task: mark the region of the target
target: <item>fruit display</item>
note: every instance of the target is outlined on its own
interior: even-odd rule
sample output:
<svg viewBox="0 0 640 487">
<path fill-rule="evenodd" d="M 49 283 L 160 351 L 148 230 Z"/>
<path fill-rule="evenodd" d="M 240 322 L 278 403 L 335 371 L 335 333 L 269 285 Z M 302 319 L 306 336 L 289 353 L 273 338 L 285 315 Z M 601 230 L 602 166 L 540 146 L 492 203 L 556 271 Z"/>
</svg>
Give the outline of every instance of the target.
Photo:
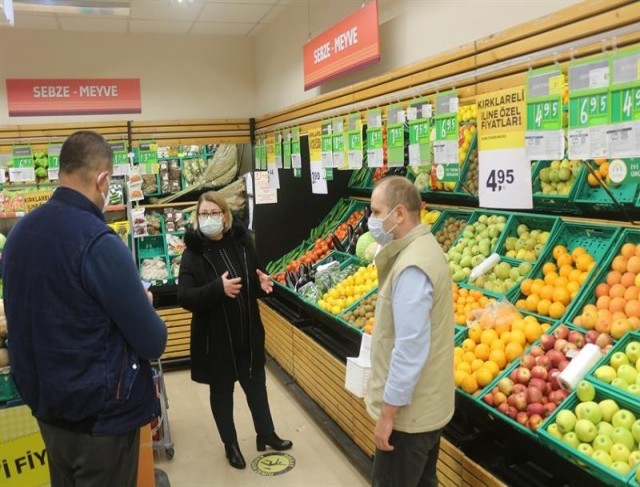
<svg viewBox="0 0 640 487">
<path fill-rule="evenodd" d="M 624 479 L 640 461 L 640 422 L 637 418 L 637 411 L 631 409 L 619 399 L 606 396 L 588 382 L 582 381 L 578 386 L 575 396 L 567 400 L 572 406 L 558 411 L 552 422 L 545 426 L 545 434 L 554 438 L 565 448 L 598 464 L 615 477 Z"/>
<path fill-rule="evenodd" d="M 455 323 L 461 326 L 466 326 L 468 321 L 469 322 L 473 321 L 475 317 L 473 313 L 474 310 L 483 309 L 486 305 L 494 300 L 494 299 L 484 295 L 480 290 L 471 290 L 464 288 L 459 288 L 456 284 L 452 284 L 454 308 Z"/>
<path fill-rule="evenodd" d="M 452 216 L 445 220 L 440 228 L 434 235 L 444 252 L 447 252 L 463 230 L 466 227 L 467 223 L 466 219 L 457 218 Z"/>
<path fill-rule="evenodd" d="M 422 208 L 420 213 L 421 217 L 421 223 L 431 225 L 433 225 L 441 214 L 441 212 L 437 210 L 427 210 L 426 208 Z"/>
<path fill-rule="evenodd" d="M 354 273 L 350 275 L 326 292 L 317 303 L 318 307 L 334 315 L 338 315 L 344 310 L 349 307 L 378 285 L 378 280 L 377 271 L 375 265 L 370 264 L 365 267 L 359 267 Z"/>
<path fill-rule="evenodd" d="M 462 115 L 459 115 L 458 144 L 458 162 L 461 170 L 470 151 L 475 148 L 475 140 L 477 129 L 475 123 L 471 123 L 469 120 L 475 121 L 475 117 L 477 114 L 477 108 L 461 107 Z M 430 176 L 430 189 L 433 191 L 454 191 L 458 182 L 443 182 L 438 180 L 437 175 L 437 164 L 433 163 L 431 167 Z M 477 173 L 477 150 L 475 150 L 476 170 Z M 476 192 L 477 190 L 477 174 L 476 176 Z M 473 119 L 469 118 L 473 115 Z"/>
<path fill-rule="evenodd" d="M 33 154 L 34 164 L 34 171 L 37 182 L 46 181 L 49 179 L 48 172 L 48 154 L 45 152 L 36 152 Z"/>
<path fill-rule="evenodd" d="M 470 193 L 477 196 L 478 195 L 479 181 L 478 148 L 474 148 L 469 156 L 468 163 L 468 168 L 465 180 L 463 184 L 464 189 Z"/>
<path fill-rule="evenodd" d="M 459 106 L 458 111 L 458 118 L 460 123 L 465 122 L 475 122 L 477 118 L 477 104 L 474 103 L 469 105 L 463 105 Z"/>
<path fill-rule="evenodd" d="M 536 431 L 544 419 L 552 413 L 568 396 L 568 392 L 562 389 L 558 381 L 558 376 L 567 367 L 575 352 L 583 348 L 587 342 L 582 332 L 570 329 L 564 325 L 559 325 L 552 332 L 542 334 L 539 339 L 526 354 L 521 357 L 517 366 L 500 380 L 493 389 L 482 397 L 482 401 L 532 431 Z"/>
<path fill-rule="evenodd" d="M 539 171 L 538 178 L 540 182 L 540 189 L 535 192 L 542 195 L 555 194 L 565 196 L 569 194 L 582 168 L 582 161 L 563 159 L 562 161 L 556 160 L 551 162 L 548 167 L 544 167 Z"/>
<path fill-rule="evenodd" d="M 475 135 L 477 131 L 475 124 L 467 122 L 460 125 L 459 129 L 458 146 L 458 161 L 461 167 L 465 160 L 467 155 L 472 147 Z"/>
<path fill-rule="evenodd" d="M 345 313 L 342 318 L 354 326 L 362 329 L 366 333 L 371 333 L 373 329 L 375 308 L 377 300 L 377 293 L 362 300 L 356 308 Z"/>
<path fill-rule="evenodd" d="M 518 284 L 531 272 L 532 264 L 528 262 L 523 262 L 518 265 L 513 265 L 506 261 L 502 261 L 493 267 L 489 272 L 473 281 L 469 280 L 469 284 L 497 294 L 506 294 Z"/>
<path fill-rule="evenodd" d="M 635 396 L 640 396 L 640 340 L 632 339 L 621 349 L 614 352 L 604 364 L 595 369 L 593 376 L 597 379 L 614 387 Z"/>
<path fill-rule="evenodd" d="M 545 247 L 550 235 L 550 231 L 545 231 L 538 229 L 531 229 L 525 224 L 521 224 L 517 227 L 515 236 L 510 236 L 506 238 L 503 250 L 506 257 L 532 262 L 538 260 Z"/>
<path fill-rule="evenodd" d="M 583 247 L 577 246 L 570 253 L 564 245 L 556 245 L 552 252 L 553 261 L 546 262 L 542 267 L 542 278 L 526 279 L 521 283 L 520 288 L 522 298 L 517 301 L 516 307 L 556 319 L 560 319 L 564 314 L 568 306 L 577 295 L 581 285 L 584 283 L 595 263 L 594 257 Z"/>
<path fill-rule="evenodd" d="M 587 162 L 594 172 L 588 170 L 587 181 L 588 185 L 592 187 L 600 187 L 603 183 L 608 186 L 611 182 L 609 178 L 609 163 L 608 159 L 596 159 L 591 163 Z"/>
<path fill-rule="evenodd" d="M 491 303 L 479 314 L 478 320 L 469 326 L 468 337 L 458 346 L 454 350 L 454 378 L 456 386 L 469 394 L 474 394 L 486 386 L 511 362 L 520 356 L 528 346 L 534 343 L 544 332 L 550 326 L 541 324 L 535 317 L 530 316 L 524 317 L 513 306 L 500 303 Z"/>
<path fill-rule="evenodd" d="M 454 282 L 460 282 L 468 277 L 472 269 L 489 256 L 497 244 L 498 240 L 506 225 L 507 218 L 503 215 L 493 215 L 481 214 L 475 223 L 471 223 L 466 226 L 457 242 L 447 251 L 446 255 Z"/>
<path fill-rule="evenodd" d="M 591 302 L 585 305 L 579 315 L 574 318 L 573 323 L 586 329 L 611 334 L 614 339 L 620 339 L 627 331 L 640 328 L 640 245 L 627 242 L 621 246 L 619 253 L 613 259 L 610 266 L 610 270 L 603 281 L 597 284 L 591 297 Z"/>
</svg>

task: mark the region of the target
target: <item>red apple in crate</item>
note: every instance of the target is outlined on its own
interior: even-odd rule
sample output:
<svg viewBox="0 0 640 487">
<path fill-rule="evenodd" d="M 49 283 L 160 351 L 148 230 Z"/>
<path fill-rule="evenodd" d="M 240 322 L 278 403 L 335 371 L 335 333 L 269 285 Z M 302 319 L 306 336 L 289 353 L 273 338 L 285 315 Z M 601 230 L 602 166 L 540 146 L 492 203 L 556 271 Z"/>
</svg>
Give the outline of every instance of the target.
<svg viewBox="0 0 640 487">
<path fill-rule="evenodd" d="M 555 343 L 554 344 L 554 350 L 561 351 L 564 349 L 569 342 L 565 339 L 556 339 Z"/>
<path fill-rule="evenodd" d="M 520 364 L 523 368 L 524 367 L 528 369 L 532 369 L 535 365 L 536 359 L 532 354 L 526 354 L 521 358 Z"/>
<path fill-rule="evenodd" d="M 515 383 L 513 394 L 516 394 L 521 392 L 525 392 L 526 393 L 527 386 L 523 384 L 519 383 L 517 383 L 516 385 Z"/>
<path fill-rule="evenodd" d="M 541 343 L 541 348 L 545 351 L 547 351 L 553 349 L 556 341 L 555 337 L 552 335 L 547 334 L 543 334 L 540 339 Z"/>
<path fill-rule="evenodd" d="M 518 411 L 522 411 L 526 410 L 527 404 L 527 396 L 526 392 L 519 392 L 514 395 L 514 400 L 512 405 L 518 409 Z"/>
<path fill-rule="evenodd" d="M 528 369 L 524 367 L 518 367 L 517 370 L 516 380 L 518 383 L 526 385 L 529 381 L 531 377 L 531 371 Z"/>
<path fill-rule="evenodd" d="M 513 392 L 514 388 L 514 380 L 505 377 L 498 382 L 498 387 L 499 391 L 508 396 Z"/>
<path fill-rule="evenodd" d="M 560 385 L 558 381 L 558 378 L 560 374 L 560 371 L 556 369 L 552 369 L 549 374 L 548 381 L 550 387 L 552 391 L 556 391 L 556 390 L 560 389 Z"/>
<path fill-rule="evenodd" d="M 489 392 L 483 397 L 483 401 L 487 404 L 491 406 L 495 405 L 494 404 L 494 397 L 492 393 L 490 392 Z"/>
<path fill-rule="evenodd" d="M 562 353 L 566 355 L 565 356 L 578 350 L 578 346 L 576 344 L 568 342 L 562 350 Z"/>
<path fill-rule="evenodd" d="M 494 405 L 498 406 L 504 403 L 506 403 L 507 399 L 506 395 L 500 391 L 494 393 L 493 396 Z"/>
<path fill-rule="evenodd" d="M 548 356 L 544 355 L 545 356 L 536 357 L 535 362 L 536 360 L 536 366 L 539 366 L 544 368 L 547 369 L 551 368 L 551 361 Z"/>
<path fill-rule="evenodd" d="M 548 372 L 546 367 L 540 365 L 536 365 L 531 371 L 531 377 L 546 380 L 548 376 Z"/>
<path fill-rule="evenodd" d="M 545 380 L 539 379 L 541 378 L 531 377 L 533 378 L 529 381 L 528 388 L 535 388 L 539 389 L 544 395 L 547 391 L 548 384 Z"/>
<path fill-rule="evenodd" d="M 567 339 L 570 331 L 569 328 L 565 325 L 562 324 L 555 328 L 553 332 L 554 337 L 557 339 Z"/>
<path fill-rule="evenodd" d="M 560 362 L 558 366 L 558 369 L 561 373 L 569 364 L 569 360 L 566 360 L 566 359 L 561 362 Z"/>
<path fill-rule="evenodd" d="M 550 401 L 544 404 L 546 415 L 550 415 L 556 409 L 556 405 L 554 402 Z"/>
<path fill-rule="evenodd" d="M 585 339 L 581 332 L 574 330 L 569 331 L 568 340 L 571 343 L 576 345 L 578 349 L 580 349 L 584 346 L 585 340 Z"/>
<path fill-rule="evenodd" d="M 540 356 L 545 354 L 545 350 L 539 346 L 535 345 L 537 346 L 533 346 L 528 353 L 534 357 Z"/>
<path fill-rule="evenodd" d="M 543 393 L 541 389 L 534 387 L 529 386 L 527 390 L 527 400 L 530 406 L 533 403 L 541 403 L 543 397 Z"/>
<path fill-rule="evenodd" d="M 601 348 L 602 349 L 612 344 L 612 337 L 608 334 L 604 333 L 600 333 L 596 339 L 595 344 Z"/>
<path fill-rule="evenodd" d="M 501 413 L 505 415 L 509 415 L 509 412 L 510 408 L 507 402 L 502 402 L 504 403 L 499 404 L 497 408 Z"/>
<path fill-rule="evenodd" d="M 516 417 L 516 421 L 521 424 L 521 425 L 526 426 L 527 422 L 528 422 L 529 418 L 528 414 L 524 411 L 520 411 L 517 415 Z"/>
<path fill-rule="evenodd" d="M 543 417 L 539 414 L 534 414 L 529 417 L 529 418 L 527 425 L 532 431 L 536 431 L 542 423 L 543 421 Z"/>
<path fill-rule="evenodd" d="M 534 402 L 536 403 L 530 403 L 527 407 L 527 413 L 530 415 L 536 414 L 543 415 L 545 414 L 545 406 L 539 402 Z"/>
<path fill-rule="evenodd" d="M 512 370 L 509 376 L 509 377 L 515 384 L 517 381 L 517 368 L 513 370 Z"/>
<path fill-rule="evenodd" d="M 553 367 L 557 367 L 560 362 L 566 359 L 563 353 L 559 351 L 555 350 L 549 350 L 546 354 L 546 355 L 551 361 L 551 363 Z"/>
<path fill-rule="evenodd" d="M 511 418 L 515 420 L 518 413 L 518 411 L 515 407 L 511 406 L 509 408 L 509 413 L 508 413 Z"/>
<path fill-rule="evenodd" d="M 589 343 L 595 344 L 597 338 L 599 334 L 599 332 L 595 330 L 590 330 L 586 332 L 585 336 L 585 340 L 588 344 Z"/>
</svg>

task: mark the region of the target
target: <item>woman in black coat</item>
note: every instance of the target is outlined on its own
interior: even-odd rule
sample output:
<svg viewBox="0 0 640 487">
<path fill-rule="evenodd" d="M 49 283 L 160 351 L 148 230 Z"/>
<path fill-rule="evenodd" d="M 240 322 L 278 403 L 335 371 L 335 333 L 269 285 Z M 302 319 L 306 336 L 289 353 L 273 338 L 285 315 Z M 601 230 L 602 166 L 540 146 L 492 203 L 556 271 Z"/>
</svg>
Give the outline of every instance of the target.
<svg viewBox="0 0 640 487">
<path fill-rule="evenodd" d="M 195 230 L 189 230 L 185 236 L 186 249 L 182 257 L 179 276 L 178 303 L 192 313 L 191 334 L 191 380 L 209 385 L 211 409 L 230 465 L 236 468 L 245 468 L 246 464 L 239 447 L 233 417 L 233 394 L 235 381 L 239 381 L 246 395 L 257 435 L 256 444 L 258 451 L 264 451 L 267 445 L 277 450 L 286 450 L 292 447 L 292 442 L 280 439 L 275 433 L 267 397 L 265 371 L 264 330 L 259 313 L 257 301 L 260 292 L 271 293 L 273 285 L 268 275 L 259 269 L 257 257 L 248 232 L 243 226 L 233 225 L 233 217 L 225 198 L 212 191 L 202 194 L 197 204 Z"/>
</svg>

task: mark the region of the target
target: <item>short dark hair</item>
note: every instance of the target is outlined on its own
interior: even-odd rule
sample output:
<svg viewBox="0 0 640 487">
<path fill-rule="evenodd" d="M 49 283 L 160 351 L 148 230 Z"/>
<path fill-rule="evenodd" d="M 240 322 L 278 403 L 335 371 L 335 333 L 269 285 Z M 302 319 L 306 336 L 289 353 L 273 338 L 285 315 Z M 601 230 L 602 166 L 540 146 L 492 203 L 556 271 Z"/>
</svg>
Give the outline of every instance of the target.
<svg viewBox="0 0 640 487">
<path fill-rule="evenodd" d="M 72 134 L 63 144 L 61 149 L 59 163 L 60 173 L 70 174 L 80 171 L 88 171 L 95 170 L 106 163 L 107 167 L 111 169 L 113 162 L 113 152 L 110 146 L 104 138 L 98 133 L 91 131 L 79 131 Z"/>
<path fill-rule="evenodd" d="M 400 204 L 406 207 L 408 212 L 419 217 L 421 206 L 421 199 L 420 194 L 416 186 L 407 179 L 400 176 L 390 176 L 382 179 L 377 185 L 383 193 L 383 199 L 390 210 Z"/>
</svg>

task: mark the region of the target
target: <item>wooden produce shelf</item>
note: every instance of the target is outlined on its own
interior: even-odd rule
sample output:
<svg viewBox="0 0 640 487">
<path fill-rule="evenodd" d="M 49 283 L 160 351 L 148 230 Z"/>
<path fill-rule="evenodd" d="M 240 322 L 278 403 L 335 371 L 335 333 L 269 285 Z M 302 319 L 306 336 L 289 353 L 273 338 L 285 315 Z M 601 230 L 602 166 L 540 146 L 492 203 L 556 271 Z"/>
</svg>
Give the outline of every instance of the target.
<svg viewBox="0 0 640 487">
<path fill-rule="evenodd" d="M 297 383 L 305 392 L 352 440 L 371 460 L 375 451 L 374 436 L 373 432 L 375 424 L 366 411 L 364 401 L 354 396 L 344 388 L 346 365 L 327 351 L 312 338 L 291 324 L 287 319 L 263 302 L 258 302 L 265 331 L 265 345 L 267 352 Z M 443 437 L 441 441 L 437 466 L 439 482 L 442 487 L 457 487 L 461 486 L 480 487 L 506 487 L 504 483 L 464 455 L 465 454 Z"/>
<path fill-rule="evenodd" d="M 190 357 L 190 334 L 191 312 L 179 307 L 171 307 L 157 310 L 158 314 L 161 318 L 166 323 L 168 332 L 167 345 L 164 353 L 160 360 L 171 360 L 186 359 Z"/>
</svg>

